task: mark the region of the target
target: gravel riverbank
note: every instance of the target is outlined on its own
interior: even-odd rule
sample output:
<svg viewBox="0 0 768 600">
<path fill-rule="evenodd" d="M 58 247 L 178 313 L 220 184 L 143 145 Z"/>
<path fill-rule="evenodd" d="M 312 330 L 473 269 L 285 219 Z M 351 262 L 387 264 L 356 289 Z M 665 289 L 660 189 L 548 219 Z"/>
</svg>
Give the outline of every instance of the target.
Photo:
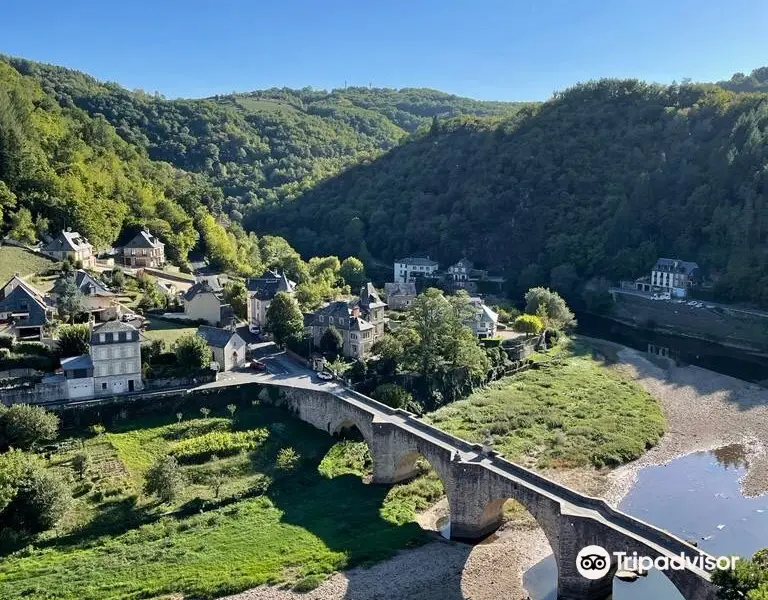
<svg viewBox="0 0 768 600">
<path fill-rule="evenodd" d="M 605 355 L 617 361 L 614 367 L 621 370 L 660 401 L 667 420 L 667 432 L 660 443 L 638 460 L 613 471 L 602 473 L 589 470 L 560 471 L 547 474 L 586 493 L 603 496 L 616 505 L 630 488 L 638 471 L 646 466 L 664 464 L 682 455 L 735 443 L 742 443 L 748 451 L 749 470 L 741 485 L 746 495 L 758 495 L 768 492 L 768 390 L 740 380 L 695 367 L 681 367 L 650 360 L 643 353 L 601 340 L 589 340 Z M 226 598 L 233 600 L 520 600 L 528 597 L 521 583 L 524 572 L 550 553 L 549 543 L 530 517 L 510 524 L 486 543 L 470 546 L 439 539 L 419 548 L 399 553 L 396 557 L 366 569 L 358 568 L 333 575 L 318 588 L 306 594 L 264 586 Z M 430 529 L 446 510 L 444 500 L 421 516 L 421 525 Z"/>
</svg>

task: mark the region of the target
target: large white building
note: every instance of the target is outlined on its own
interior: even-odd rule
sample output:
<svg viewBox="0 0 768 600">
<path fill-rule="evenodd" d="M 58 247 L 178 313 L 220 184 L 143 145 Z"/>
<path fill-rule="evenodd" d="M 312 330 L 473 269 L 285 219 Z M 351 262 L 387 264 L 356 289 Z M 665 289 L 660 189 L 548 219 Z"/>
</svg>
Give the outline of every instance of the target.
<svg viewBox="0 0 768 600">
<path fill-rule="evenodd" d="M 93 366 L 94 388 L 94 395 L 114 395 L 142 390 L 140 339 L 139 331 L 130 324 L 119 321 L 111 321 L 92 327 L 90 353 Z"/>
<path fill-rule="evenodd" d="M 660 288 L 666 292 L 669 292 L 671 297 L 686 297 L 688 289 L 694 282 L 698 274 L 698 263 L 666 258 L 659 258 L 653 268 L 651 274 L 651 288 Z"/>
<path fill-rule="evenodd" d="M 420 277 L 427 277 L 432 275 L 438 271 L 439 264 L 428 257 L 408 257 L 394 261 L 394 283 L 409 283 Z"/>
</svg>

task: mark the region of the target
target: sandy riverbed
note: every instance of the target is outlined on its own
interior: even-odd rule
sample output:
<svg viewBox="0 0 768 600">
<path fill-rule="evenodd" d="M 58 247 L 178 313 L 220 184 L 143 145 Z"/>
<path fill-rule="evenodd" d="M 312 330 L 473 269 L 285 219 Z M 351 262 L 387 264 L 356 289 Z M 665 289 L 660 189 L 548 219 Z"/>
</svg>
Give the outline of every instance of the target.
<svg viewBox="0 0 768 600">
<path fill-rule="evenodd" d="M 651 362 L 643 353 L 601 340 L 594 340 L 594 344 L 619 361 L 617 366 L 660 401 L 667 419 L 667 432 L 660 444 L 637 461 L 605 474 L 584 470 L 548 473 L 562 482 L 590 494 L 603 496 L 616 505 L 630 488 L 639 470 L 646 466 L 663 464 L 691 452 L 713 449 L 731 443 L 743 443 L 748 450 L 749 470 L 742 483 L 744 494 L 756 495 L 768 492 L 768 390 L 733 378 L 695 367 L 679 367 L 661 362 Z M 528 517 L 510 524 L 488 543 L 472 546 L 438 539 L 417 549 L 402 552 L 392 559 L 366 569 L 358 568 L 334 575 L 312 592 L 304 594 L 263 586 L 226 598 L 232 600 L 520 600 L 528 597 L 521 583 L 524 572 L 551 552 L 543 532 Z M 431 529 L 447 508 L 444 500 L 420 517 L 421 525 Z"/>
</svg>

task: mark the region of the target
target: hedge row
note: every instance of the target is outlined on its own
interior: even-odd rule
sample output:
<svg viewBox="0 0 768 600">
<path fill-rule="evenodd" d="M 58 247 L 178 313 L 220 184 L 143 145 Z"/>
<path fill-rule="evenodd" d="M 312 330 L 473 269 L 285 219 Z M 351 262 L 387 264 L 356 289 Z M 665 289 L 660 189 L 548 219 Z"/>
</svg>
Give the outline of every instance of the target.
<svg viewBox="0 0 768 600">
<path fill-rule="evenodd" d="M 219 457 L 230 456 L 240 452 L 253 450 L 263 443 L 268 437 L 268 431 L 264 429 L 233 432 L 215 431 L 196 437 L 183 440 L 174 445 L 170 452 L 180 463 L 192 463 L 203 462 L 215 455 Z"/>
</svg>

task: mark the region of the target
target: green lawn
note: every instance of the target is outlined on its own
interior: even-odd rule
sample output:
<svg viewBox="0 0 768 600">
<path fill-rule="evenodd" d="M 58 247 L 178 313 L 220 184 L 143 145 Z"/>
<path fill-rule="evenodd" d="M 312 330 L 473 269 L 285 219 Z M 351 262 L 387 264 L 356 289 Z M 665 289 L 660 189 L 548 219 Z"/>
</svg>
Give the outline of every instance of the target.
<svg viewBox="0 0 768 600">
<path fill-rule="evenodd" d="M 273 407 L 240 405 L 233 420 L 220 405 L 208 419 L 202 419 L 196 408 L 187 409 L 179 425 L 174 414 L 110 426 L 102 436 L 81 438 L 94 459 L 94 469 L 84 483 L 75 481 L 74 504 L 56 531 L 42 535 L 13 554 L 0 554 L 0 597 L 5 600 L 26 599 L 89 600 L 155 598 L 177 594 L 197 598 L 213 598 L 261 584 L 285 583 L 303 589 L 315 587 L 330 573 L 357 564 L 365 564 L 384 559 L 400 549 L 423 542 L 427 536 L 413 521 L 415 510 L 442 495 L 442 487 L 428 476 L 404 486 L 385 487 L 364 484 L 360 475 L 371 467 L 365 446 L 355 442 L 335 445 L 333 438 Z M 195 438 L 211 431 L 242 431 L 265 427 L 270 435 L 256 451 L 183 466 L 188 482 L 174 506 L 160 505 L 140 492 L 143 475 L 155 457 L 168 452 L 178 440 Z M 82 443 L 78 440 L 63 442 L 50 467 L 70 471 L 70 459 Z M 280 449 L 291 446 L 302 458 L 294 471 L 279 470 L 274 461 Z M 217 472 L 227 475 L 217 499 L 211 480 Z"/>
<path fill-rule="evenodd" d="M 624 379 L 618 371 L 593 358 L 587 347 L 567 343 L 552 362 L 503 380 L 478 391 L 468 398 L 444 407 L 427 416 L 426 420 L 464 439 L 491 444 L 506 457 L 539 467 L 567 467 L 616 465 L 638 457 L 659 440 L 664 430 L 664 418 L 658 403 L 635 383 Z"/>
<path fill-rule="evenodd" d="M 158 339 L 165 341 L 167 350 L 169 350 L 174 342 L 180 337 L 189 334 L 195 334 L 198 328 L 182 323 L 175 323 L 171 321 L 149 317 L 147 323 L 147 327 L 143 334 L 146 339 L 150 341 Z"/>
<path fill-rule="evenodd" d="M 54 265 L 55 261 L 45 257 L 14 246 L 2 246 L 0 249 L 0 285 L 6 283 L 16 272 L 20 273 L 23 278 L 47 269 Z"/>
</svg>

